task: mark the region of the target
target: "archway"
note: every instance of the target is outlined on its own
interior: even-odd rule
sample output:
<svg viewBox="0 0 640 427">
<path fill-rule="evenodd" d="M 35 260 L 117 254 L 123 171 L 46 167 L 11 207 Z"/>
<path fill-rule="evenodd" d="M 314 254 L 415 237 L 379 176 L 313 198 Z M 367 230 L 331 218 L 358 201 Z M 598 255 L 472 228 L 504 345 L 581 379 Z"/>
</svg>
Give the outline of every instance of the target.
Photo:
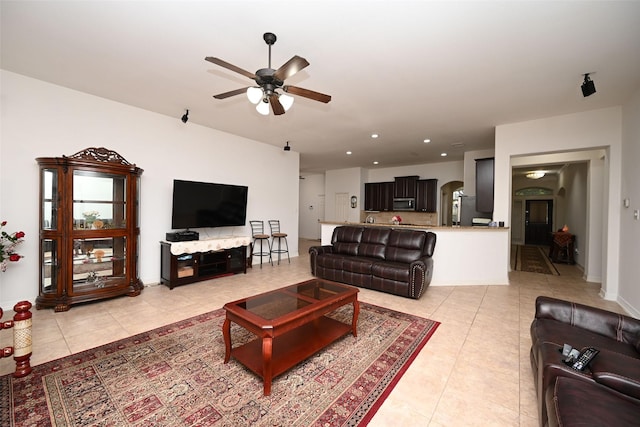
<svg viewBox="0 0 640 427">
<path fill-rule="evenodd" d="M 451 181 L 441 186 L 440 211 L 440 224 L 443 226 L 448 226 L 459 225 L 460 219 L 460 197 L 462 194 L 464 182 L 460 181 Z"/>
</svg>

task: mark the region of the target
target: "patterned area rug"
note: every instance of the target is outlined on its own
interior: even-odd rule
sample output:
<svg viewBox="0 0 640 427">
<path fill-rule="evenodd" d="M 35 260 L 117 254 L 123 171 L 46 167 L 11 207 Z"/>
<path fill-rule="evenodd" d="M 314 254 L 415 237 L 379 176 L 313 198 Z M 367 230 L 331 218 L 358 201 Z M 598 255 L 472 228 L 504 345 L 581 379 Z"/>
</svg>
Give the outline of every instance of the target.
<svg viewBox="0 0 640 427">
<path fill-rule="evenodd" d="M 221 331 L 224 314 L 222 309 L 179 322 L 106 345 L 34 367 L 32 374 L 18 380 L 9 375 L 0 377 L 0 425 L 5 426 L 274 426 L 351 426 L 366 425 L 438 326 L 437 322 L 361 302 L 357 338 L 348 335 L 275 379 L 270 396 L 264 397 L 262 380 L 234 359 L 223 365 L 224 345 Z M 255 337 L 232 323 L 231 335 L 234 347 Z M 353 308 L 348 304 L 330 315 L 349 324 Z"/>
<path fill-rule="evenodd" d="M 559 272 L 550 260 L 545 251 L 547 248 L 537 246 L 525 245 L 517 245 L 516 252 L 515 270 L 520 271 L 554 275 L 558 276 Z"/>
</svg>

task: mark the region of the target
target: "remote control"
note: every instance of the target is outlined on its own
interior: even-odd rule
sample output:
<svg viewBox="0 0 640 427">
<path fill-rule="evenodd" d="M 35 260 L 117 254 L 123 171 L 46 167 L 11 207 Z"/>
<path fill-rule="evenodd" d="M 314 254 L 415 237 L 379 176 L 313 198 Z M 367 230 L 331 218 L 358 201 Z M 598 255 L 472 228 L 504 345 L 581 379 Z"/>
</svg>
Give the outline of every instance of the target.
<svg viewBox="0 0 640 427">
<path fill-rule="evenodd" d="M 577 359 L 572 366 L 572 368 L 580 371 L 584 370 L 591 361 L 600 351 L 594 348 L 590 347 L 585 349 L 583 353 Z"/>
</svg>

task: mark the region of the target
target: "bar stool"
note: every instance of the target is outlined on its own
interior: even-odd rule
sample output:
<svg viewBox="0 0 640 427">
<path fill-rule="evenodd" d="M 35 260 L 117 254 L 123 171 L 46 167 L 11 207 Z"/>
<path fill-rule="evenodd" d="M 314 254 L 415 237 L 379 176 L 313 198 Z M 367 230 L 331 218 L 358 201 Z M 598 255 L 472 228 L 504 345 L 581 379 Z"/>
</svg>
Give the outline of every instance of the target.
<svg viewBox="0 0 640 427">
<path fill-rule="evenodd" d="M 253 256 L 260 256 L 260 268 L 262 268 L 262 260 L 263 256 L 268 256 L 272 266 L 273 266 L 273 262 L 271 254 L 271 246 L 269 242 L 269 235 L 264 233 L 264 221 L 252 220 L 250 223 L 252 231 L 253 243 L 253 247 L 257 249 L 256 242 L 259 241 L 260 247 L 259 252 L 253 252 Z M 263 248 L 263 243 L 265 240 L 269 250 L 265 251 Z"/>
<path fill-rule="evenodd" d="M 288 249 L 287 234 L 282 232 L 281 233 L 279 220 L 270 220 L 268 221 L 271 231 L 272 242 L 271 247 L 271 253 L 278 253 L 278 265 L 280 264 L 281 254 L 286 253 L 290 264 L 289 251 Z M 284 240 L 285 245 L 287 249 L 281 249 L 281 241 Z M 275 247 L 276 238 L 278 243 L 278 249 L 273 248 Z"/>
</svg>

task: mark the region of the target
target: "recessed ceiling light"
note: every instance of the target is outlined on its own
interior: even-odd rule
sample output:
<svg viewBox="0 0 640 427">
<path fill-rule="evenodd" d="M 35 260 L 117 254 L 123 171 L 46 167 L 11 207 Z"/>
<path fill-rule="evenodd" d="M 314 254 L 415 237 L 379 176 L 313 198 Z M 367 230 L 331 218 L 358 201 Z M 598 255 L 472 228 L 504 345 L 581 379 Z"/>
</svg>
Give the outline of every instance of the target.
<svg viewBox="0 0 640 427">
<path fill-rule="evenodd" d="M 425 143 L 429 143 L 432 141 L 429 139 L 424 139 L 423 143 L 424 142 Z"/>
<path fill-rule="evenodd" d="M 347 155 L 351 155 L 353 153 L 351 151 L 347 151 L 346 153 Z"/>
<path fill-rule="evenodd" d="M 446 157 L 447 155 L 448 154 L 444 152 L 439 155 L 442 157 Z"/>
<path fill-rule="evenodd" d="M 378 161 L 374 161 L 373 163 L 374 165 L 378 165 L 380 163 Z"/>
<path fill-rule="evenodd" d="M 373 133 L 372 135 L 371 133 L 371 138 L 375 139 L 379 137 L 379 134 L 375 133 Z"/>
</svg>

